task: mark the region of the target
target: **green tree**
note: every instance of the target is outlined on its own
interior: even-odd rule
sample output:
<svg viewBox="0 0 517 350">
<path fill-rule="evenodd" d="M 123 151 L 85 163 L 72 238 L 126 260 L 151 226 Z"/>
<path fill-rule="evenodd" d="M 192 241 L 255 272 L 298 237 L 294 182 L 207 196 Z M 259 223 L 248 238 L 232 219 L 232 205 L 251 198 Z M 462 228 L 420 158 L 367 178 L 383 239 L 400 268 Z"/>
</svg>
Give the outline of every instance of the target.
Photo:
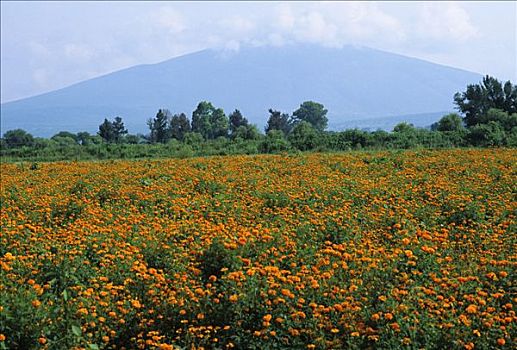
<svg viewBox="0 0 517 350">
<path fill-rule="evenodd" d="M 443 132 L 450 131 L 458 131 L 464 129 L 462 118 L 456 113 L 451 113 L 449 114 L 444 116 L 431 128 L 434 130 Z"/>
<path fill-rule="evenodd" d="M 170 133 L 171 137 L 181 141 L 183 141 L 185 134 L 191 131 L 191 126 L 188 117 L 183 113 L 173 115 L 170 121 Z"/>
<path fill-rule="evenodd" d="M 254 140 L 258 140 L 261 136 L 261 135 L 258 129 L 255 125 L 247 124 L 249 125 L 242 125 L 240 126 L 232 133 L 231 138 L 233 139 Z"/>
<path fill-rule="evenodd" d="M 92 142 L 92 135 L 89 133 L 85 131 L 81 132 L 78 132 L 76 136 L 76 139 L 79 144 L 85 146 L 90 145 Z"/>
<path fill-rule="evenodd" d="M 106 142 L 111 143 L 120 143 L 123 139 L 124 135 L 128 133 L 127 129 L 125 129 L 124 124 L 121 117 L 116 117 L 112 123 L 106 117 L 103 123 L 99 126 L 99 130 L 98 135 L 102 137 Z"/>
<path fill-rule="evenodd" d="M 10 130 L 4 133 L 3 139 L 5 144 L 7 148 L 16 148 L 25 146 L 29 147 L 33 145 L 34 141 L 34 137 L 29 133 L 22 129 L 17 129 L 13 130 Z"/>
<path fill-rule="evenodd" d="M 285 113 L 281 113 L 280 111 L 269 109 L 270 115 L 266 125 L 265 130 L 266 134 L 273 130 L 280 130 L 285 136 L 291 131 L 292 125 L 289 115 Z"/>
<path fill-rule="evenodd" d="M 166 143 L 170 138 L 170 133 L 168 125 L 169 123 L 168 118 L 170 114 L 168 110 L 163 109 L 159 109 L 156 115 L 153 119 L 149 119 L 147 123 L 149 127 L 150 131 L 150 139 L 151 143 Z"/>
<path fill-rule="evenodd" d="M 481 123 L 482 117 L 492 108 L 500 109 L 510 114 L 517 113 L 517 86 L 513 85 L 509 80 L 504 85 L 496 79 L 487 75 L 485 76 L 480 84 L 468 85 L 466 91 L 461 93 L 457 92 L 454 96 L 454 101 L 458 109 L 465 115 L 464 120 L 467 127 L 471 127 Z"/>
<path fill-rule="evenodd" d="M 273 153 L 278 152 L 287 151 L 291 148 L 289 143 L 286 139 L 284 134 L 281 130 L 271 129 L 266 135 L 266 136 L 259 145 L 260 152 L 265 153 Z"/>
<path fill-rule="evenodd" d="M 242 126 L 248 126 L 248 120 L 244 117 L 242 116 L 241 112 L 237 109 L 236 109 L 228 116 L 230 125 L 230 132 L 232 136 L 238 128 Z"/>
<path fill-rule="evenodd" d="M 310 101 L 304 101 L 297 110 L 293 112 L 293 119 L 296 124 L 302 121 L 309 122 L 315 130 L 319 131 L 323 131 L 327 128 L 328 120 L 326 116 L 328 110 L 324 108 L 322 104 L 316 102 Z"/>
<path fill-rule="evenodd" d="M 228 132 L 229 122 L 227 117 L 224 112 L 222 108 L 217 108 L 212 114 L 210 118 L 210 126 L 209 139 L 215 139 L 219 137 L 228 137 Z"/>
<path fill-rule="evenodd" d="M 500 109 L 490 108 L 488 112 L 480 117 L 479 122 L 480 124 L 484 124 L 488 123 L 492 121 L 499 123 L 503 128 L 505 132 L 509 132 L 515 127 L 517 127 L 517 113 L 510 114 Z"/>
<path fill-rule="evenodd" d="M 62 138 L 69 138 L 73 140 L 78 143 L 78 139 L 76 134 L 66 131 L 61 131 L 51 137 L 51 139 Z"/>
<path fill-rule="evenodd" d="M 210 138 L 211 130 L 211 117 L 215 111 L 215 107 L 211 103 L 206 101 L 203 101 L 198 104 L 197 108 L 193 111 L 192 116 L 192 131 L 200 134 L 206 139 Z"/>
<path fill-rule="evenodd" d="M 116 116 L 112 123 L 115 140 L 116 144 L 122 142 L 124 137 L 128 132 L 128 131 L 125 127 L 121 117 Z"/>
<path fill-rule="evenodd" d="M 478 124 L 470 128 L 468 138 L 471 144 L 475 146 L 487 147 L 494 146 L 503 146 L 506 136 L 503 128 L 500 123 L 494 121 L 490 121 L 485 124 Z"/>
<path fill-rule="evenodd" d="M 411 133 L 416 131 L 416 130 L 413 124 L 405 122 L 401 122 L 394 127 L 393 132 L 404 133 Z"/>
<path fill-rule="evenodd" d="M 318 144 L 318 133 L 316 129 L 309 123 L 305 121 L 301 121 L 296 124 L 291 132 L 288 136 L 288 140 L 292 146 L 302 151 L 310 150 L 315 148 Z"/>
</svg>

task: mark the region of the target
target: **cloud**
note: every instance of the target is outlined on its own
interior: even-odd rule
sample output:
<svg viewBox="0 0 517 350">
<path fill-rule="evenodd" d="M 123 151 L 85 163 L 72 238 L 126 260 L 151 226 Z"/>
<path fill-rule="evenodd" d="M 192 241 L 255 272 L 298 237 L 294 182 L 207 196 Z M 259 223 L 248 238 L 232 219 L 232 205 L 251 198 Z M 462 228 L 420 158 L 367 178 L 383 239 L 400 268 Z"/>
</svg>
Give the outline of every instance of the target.
<svg viewBox="0 0 517 350">
<path fill-rule="evenodd" d="M 36 56 L 42 58 L 46 58 L 51 56 L 51 50 L 46 46 L 39 42 L 31 41 L 28 43 L 28 47 L 31 53 Z"/>
<path fill-rule="evenodd" d="M 422 6 L 418 18 L 420 19 L 416 23 L 416 33 L 421 37 L 426 39 L 450 41 L 450 40 L 461 41 L 466 41 L 478 35 L 478 30 L 471 22 L 469 15 L 465 9 L 463 9 L 459 3 L 447 2 L 437 2 L 435 3 L 427 3 Z"/>
<path fill-rule="evenodd" d="M 346 44 L 354 44 L 360 42 L 364 44 L 368 44 L 383 40 L 396 41 L 405 40 L 406 34 L 404 28 L 396 18 L 382 11 L 376 4 L 361 2 L 322 2 L 314 4 L 308 4 L 302 7 L 284 3 L 276 8 L 276 18 L 274 22 L 278 26 L 270 28 L 278 35 L 299 42 L 317 43 L 327 46 L 342 46 Z"/>
<path fill-rule="evenodd" d="M 162 28 L 168 29 L 169 33 L 174 33 L 174 34 L 183 32 L 187 28 L 184 17 L 179 11 L 171 7 L 162 7 L 152 14 L 150 19 L 156 24 Z"/>
<path fill-rule="evenodd" d="M 32 76 L 32 80 L 41 88 L 45 89 L 49 87 L 49 75 L 46 69 L 38 68 L 33 71 Z"/>
<path fill-rule="evenodd" d="M 96 55 L 94 50 L 88 46 L 84 44 L 71 43 L 65 45 L 63 49 L 66 57 L 76 62 L 83 62 L 88 61 L 95 57 Z"/>
</svg>

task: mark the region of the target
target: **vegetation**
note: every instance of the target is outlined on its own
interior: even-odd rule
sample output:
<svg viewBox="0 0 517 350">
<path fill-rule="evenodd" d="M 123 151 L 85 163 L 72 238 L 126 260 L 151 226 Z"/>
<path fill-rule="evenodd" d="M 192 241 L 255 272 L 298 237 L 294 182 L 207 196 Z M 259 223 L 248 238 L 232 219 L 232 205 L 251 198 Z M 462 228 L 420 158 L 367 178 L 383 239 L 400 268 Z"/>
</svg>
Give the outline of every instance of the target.
<svg viewBox="0 0 517 350">
<path fill-rule="evenodd" d="M 474 150 L 425 150 L 244 156 L 132 161 L 30 163 L 2 163 L 0 183 L 1 224 L 0 249 L 0 349 L 468 349 L 515 349 L 517 333 L 515 307 L 516 247 L 515 176 L 517 161 L 515 150 L 478 149 Z M 276 147 L 286 142 L 281 131 L 271 130 L 266 137 Z M 365 135 L 352 131 L 344 139 L 360 143 Z M 414 132 L 405 125 L 395 133 Z"/>
<path fill-rule="evenodd" d="M 237 108 L 227 117 L 222 108 L 217 108 L 207 101 L 200 102 L 192 114 L 192 121 L 183 113 L 172 115 L 167 109 L 160 109 L 154 118 L 148 120 L 149 135 L 129 135 L 120 116 L 111 121 L 107 119 L 99 126 L 98 135 L 93 136 L 86 132 L 73 133 L 62 131 L 48 139 L 36 138 L 21 129 L 7 131 L 1 141 L 1 155 L 4 160 L 51 160 L 84 159 L 174 157 L 233 154 L 271 153 L 290 151 L 339 151 L 357 149 L 392 149 L 474 147 L 517 147 L 517 87 L 508 81 L 504 85 L 492 77 L 486 76 L 480 84 L 468 86 L 465 92 L 455 94 L 454 100 L 461 115 L 454 113 L 446 115 L 428 128 L 417 128 L 410 124 L 402 122 L 395 126 L 392 132 L 379 131 L 369 132 L 355 129 L 336 132 L 327 131 L 327 111 L 322 104 L 312 101 L 305 101 L 291 115 L 270 108 L 264 136 Z"/>
</svg>

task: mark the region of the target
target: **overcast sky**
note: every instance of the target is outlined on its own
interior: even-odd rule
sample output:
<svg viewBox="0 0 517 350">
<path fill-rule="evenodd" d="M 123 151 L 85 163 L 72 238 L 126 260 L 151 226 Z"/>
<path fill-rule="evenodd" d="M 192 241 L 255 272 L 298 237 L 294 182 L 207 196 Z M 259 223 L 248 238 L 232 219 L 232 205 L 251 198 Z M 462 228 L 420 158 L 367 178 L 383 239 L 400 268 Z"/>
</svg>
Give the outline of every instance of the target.
<svg viewBox="0 0 517 350">
<path fill-rule="evenodd" d="M 70 84 L 137 64 L 154 63 L 187 53 L 210 47 L 237 50 L 244 45 L 287 45 L 295 43 L 313 43 L 334 47 L 350 44 L 366 46 L 419 58 L 496 77 L 517 83 L 517 2 L 288 2 L 63 2 L 9 2 L 1 1 L 1 101 L 6 102 L 61 88 Z"/>
</svg>

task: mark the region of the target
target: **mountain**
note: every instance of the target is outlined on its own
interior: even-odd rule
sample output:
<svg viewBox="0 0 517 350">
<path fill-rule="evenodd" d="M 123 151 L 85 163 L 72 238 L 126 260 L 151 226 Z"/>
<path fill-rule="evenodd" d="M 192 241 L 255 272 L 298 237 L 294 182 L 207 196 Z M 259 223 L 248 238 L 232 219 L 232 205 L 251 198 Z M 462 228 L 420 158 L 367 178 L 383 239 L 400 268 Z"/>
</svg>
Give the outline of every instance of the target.
<svg viewBox="0 0 517 350">
<path fill-rule="evenodd" d="M 328 48 L 312 45 L 294 45 L 282 47 L 245 47 L 235 52 L 206 50 L 178 57 L 156 64 L 140 65 L 88 80 L 48 93 L 7 103 L 1 105 L 1 126 L 3 132 L 15 128 L 22 128 L 38 136 L 50 136 L 61 130 L 96 132 L 104 118 L 122 117 L 130 133 L 147 132 L 146 120 L 155 115 L 159 108 L 167 108 L 173 113 L 185 112 L 189 117 L 199 101 L 207 100 L 229 113 L 237 108 L 253 123 L 263 128 L 267 120 L 269 107 L 291 113 L 304 101 L 311 100 L 323 103 L 328 110 L 329 124 L 332 129 L 339 129 L 341 125 L 350 125 L 350 121 L 360 121 L 363 128 L 377 129 L 379 119 L 391 118 L 391 124 L 401 121 L 408 115 L 421 115 L 416 120 L 428 121 L 429 117 L 453 110 L 453 93 L 466 89 L 465 85 L 480 82 L 482 75 L 417 59 L 368 48 L 352 46 L 340 48 Z"/>
</svg>

